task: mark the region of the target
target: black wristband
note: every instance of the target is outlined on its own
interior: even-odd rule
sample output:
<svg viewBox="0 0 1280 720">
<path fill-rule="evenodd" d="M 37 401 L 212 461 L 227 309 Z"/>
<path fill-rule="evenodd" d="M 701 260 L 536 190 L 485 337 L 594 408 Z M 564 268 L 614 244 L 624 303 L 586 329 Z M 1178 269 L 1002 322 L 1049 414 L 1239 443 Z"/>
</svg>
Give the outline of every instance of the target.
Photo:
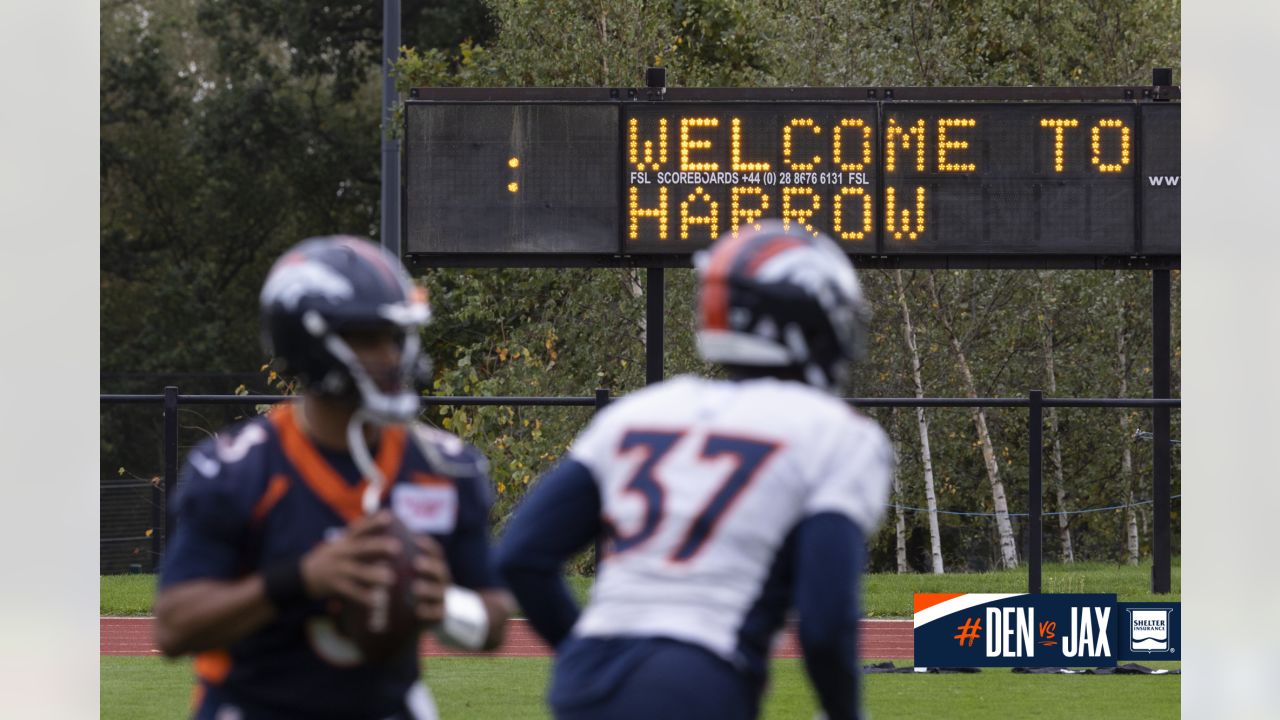
<svg viewBox="0 0 1280 720">
<path fill-rule="evenodd" d="M 267 599 L 280 611 L 306 599 L 306 593 L 304 581 L 302 576 L 301 557 L 280 562 L 266 568 L 262 571 Z"/>
</svg>

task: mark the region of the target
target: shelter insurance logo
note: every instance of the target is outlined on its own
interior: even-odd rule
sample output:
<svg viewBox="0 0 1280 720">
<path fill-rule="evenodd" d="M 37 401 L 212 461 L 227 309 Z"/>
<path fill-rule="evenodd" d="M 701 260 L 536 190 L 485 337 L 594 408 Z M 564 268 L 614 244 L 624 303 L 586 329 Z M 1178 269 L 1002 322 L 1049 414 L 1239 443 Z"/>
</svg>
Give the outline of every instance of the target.
<svg viewBox="0 0 1280 720">
<path fill-rule="evenodd" d="M 914 599 L 915 623 L 915 662 L 916 666 L 1021 667 L 1067 666 L 1114 666 L 1118 660 L 1149 659 L 1158 652 L 1160 659 L 1180 660 L 1177 650 L 1178 603 L 1117 603 L 1113 594 L 915 594 Z"/>
<path fill-rule="evenodd" d="M 1179 603 L 1125 603 L 1126 616 L 1125 620 L 1128 638 L 1127 649 L 1129 655 L 1136 657 L 1147 657 L 1151 659 L 1174 659 L 1178 653 Z"/>
</svg>

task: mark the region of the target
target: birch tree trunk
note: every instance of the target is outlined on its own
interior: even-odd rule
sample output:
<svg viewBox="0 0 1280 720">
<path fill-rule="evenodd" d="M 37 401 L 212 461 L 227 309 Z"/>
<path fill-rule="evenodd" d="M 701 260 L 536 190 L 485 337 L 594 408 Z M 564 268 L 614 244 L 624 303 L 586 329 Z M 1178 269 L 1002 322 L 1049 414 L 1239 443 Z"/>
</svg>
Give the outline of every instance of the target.
<svg viewBox="0 0 1280 720">
<path fill-rule="evenodd" d="M 1050 429 L 1051 449 L 1051 459 L 1053 466 L 1055 492 L 1059 514 L 1057 514 L 1060 545 L 1064 561 L 1070 563 L 1074 562 L 1074 556 L 1065 497 L 1065 484 L 1057 408 L 1050 407 L 1046 409 Z M 1046 276 L 1042 289 L 1046 291 L 1041 296 L 1040 324 L 1046 372 L 1047 391 L 1050 396 L 1056 395 L 1056 377 L 1054 359 L 1054 330 L 1050 315 L 1049 299 L 1054 297 L 1053 277 L 1051 273 Z"/>
<path fill-rule="evenodd" d="M 929 440 L 929 428 L 924 407 L 915 408 L 920 441 L 931 548 L 931 569 L 934 574 L 944 574 L 944 567 L 940 544 L 937 508 L 932 459 Z M 912 367 L 912 374 L 917 398 L 925 397 L 922 376 L 922 368 L 915 333 L 906 299 L 905 286 L 900 269 L 895 271 L 896 292 L 903 319 L 903 331 Z"/>
<path fill-rule="evenodd" d="M 897 572 L 902 575 L 911 571 L 907 559 L 905 523 L 900 477 L 898 470 L 900 463 L 896 462 L 892 478 L 896 520 L 895 524 Z M 895 459 L 900 458 L 900 444 L 897 440 L 893 442 Z"/>
<path fill-rule="evenodd" d="M 1127 502 L 1125 510 L 1127 562 L 1131 565 L 1137 565 L 1140 557 L 1140 550 L 1135 497 L 1132 451 L 1132 429 L 1128 409 L 1123 409 L 1120 418 L 1122 442 L 1122 480 L 1127 490 Z M 1116 333 L 1117 363 L 1117 372 L 1119 379 L 1119 390 L 1118 397 L 1127 397 L 1127 376 L 1128 372 L 1127 339 L 1128 333 L 1123 293 L 1116 292 L 1118 321 Z M 1122 271 L 1116 271 L 1117 285 L 1122 279 Z"/>
<path fill-rule="evenodd" d="M 646 284 L 640 269 L 628 269 L 624 271 L 626 289 L 633 298 L 638 299 L 643 298 L 646 292 Z M 647 313 L 642 313 L 637 324 L 641 346 L 647 350 Z"/>
<path fill-rule="evenodd" d="M 1006 496 L 986 420 L 985 409 L 976 406 L 971 413 L 979 439 L 983 458 L 991 490 L 999 541 L 1001 562 L 1004 568 L 1016 568 L 1018 564 L 1016 545 L 1010 521 Z M 950 340 L 962 378 L 966 397 L 977 398 L 976 384 L 959 336 L 943 309 L 932 269 L 927 276 L 934 309 Z"/>
</svg>

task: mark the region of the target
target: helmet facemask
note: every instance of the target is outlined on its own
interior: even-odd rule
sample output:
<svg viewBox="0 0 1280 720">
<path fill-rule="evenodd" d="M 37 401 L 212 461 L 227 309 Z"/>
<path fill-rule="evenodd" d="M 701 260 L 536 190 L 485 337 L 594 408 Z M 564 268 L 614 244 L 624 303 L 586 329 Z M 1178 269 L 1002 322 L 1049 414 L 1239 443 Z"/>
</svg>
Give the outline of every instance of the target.
<svg viewBox="0 0 1280 720">
<path fill-rule="evenodd" d="M 429 312 L 423 304 L 421 317 L 403 322 L 388 322 L 383 328 L 393 328 L 401 333 L 399 341 L 399 361 L 394 368 L 378 368 L 372 371 L 360 360 L 359 355 L 343 335 L 344 328 L 332 328 L 320 313 L 312 311 L 304 314 L 303 323 L 308 332 L 327 354 L 337 361 L 324 377 L 315 379 L 314 389 L 322 394 L 339 397 L 346 396 L 354 399 L 366 420 L 380 424 L 403 423 L 416 417 L 420 408 L 420 395 L 416 386 L 430 375 L 430 362 L 421 352 L 421 340 L 418 330 L 429 318 Z M 387 373 L 379 378 L 378 373 Z"/>
</svg>

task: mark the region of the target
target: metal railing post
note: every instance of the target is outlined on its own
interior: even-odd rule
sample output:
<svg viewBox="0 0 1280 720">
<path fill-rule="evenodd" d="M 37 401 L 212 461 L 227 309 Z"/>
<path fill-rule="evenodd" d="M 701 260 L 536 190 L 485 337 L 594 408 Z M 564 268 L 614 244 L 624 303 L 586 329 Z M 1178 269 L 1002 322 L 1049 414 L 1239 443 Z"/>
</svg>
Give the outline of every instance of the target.
<svg viewBox="0 0 1280 720">
<path fill-rule="evenodd" d="M 1171 473 L 1170 412 L 1167 406 L 1153 407 L 1153 476 L 1152 539 L 1153 551 L 1152 592 L 1160 595 L 1171 591 Z M 1152 376 L 1153 380 L 1153 398 L 1161 399 L 1170 397 L 1171 355 L 1170 347 L 1171 325 L 1170 270 L 1152 270 L 1153 290 L 1152 304 L 1153 340 Z"/>
<path fill-rule="evenodd" d="M 602 530 L 596 537 L 593 544 L 593 550 L 592 565 L 597 573 L 599 569 L 599 562 L 603 555 L 605 538 Z M 594 412 L 597 413 L 611 402 L 610 390 L 606 388 L 597 388 L 595 391 L 595 399 Z"/>
<path fill-rule="evenodd" d="M 591 546 L 591 552 L 595 552 L 591 559 L 591 565 L 598 574 L 600 570 L 600 557 L 604 557 L 604 530 L 602 529 L 595 537 L 595 541 Z M 605 387 L 599 387 L 595 389 L 595 413 L 599 413 L 600 410 L 604 410 L 604 406 L 609 404 L 609 388 Z"/>
<path fill-rule="evenodd" d="M 1028 569 L 1028 593 L 1036 594 L 1042 591 L 1042 550 L 1043 528 L 1042 505 L 1043 501 L 1042 474 L 1042 455 L 1043 395 L 1041 390 L 1031 390 L 1029 396 L 1029 417 L 1028 421 L 1029 441 L 1029 495 L 1028 500 L 1029 526 Z"/>
<path fill-rule="evenodd" d="M 176 529 L 176 522 L 172 512 L 178 481 L 178 400 L 179 392 L 177 386 L 166 386 L 164 390 L 163 409 L 164 443 L 163 512 L 164 522 L 162 528 L 157 521 L 153 526 L 153 547 L 157 550 L 154 561 L 158 564 L 163 556 L 169 535 Z M 153 517 L 159 520 L 159 508 L 153 512 Z"/>
</svg>

